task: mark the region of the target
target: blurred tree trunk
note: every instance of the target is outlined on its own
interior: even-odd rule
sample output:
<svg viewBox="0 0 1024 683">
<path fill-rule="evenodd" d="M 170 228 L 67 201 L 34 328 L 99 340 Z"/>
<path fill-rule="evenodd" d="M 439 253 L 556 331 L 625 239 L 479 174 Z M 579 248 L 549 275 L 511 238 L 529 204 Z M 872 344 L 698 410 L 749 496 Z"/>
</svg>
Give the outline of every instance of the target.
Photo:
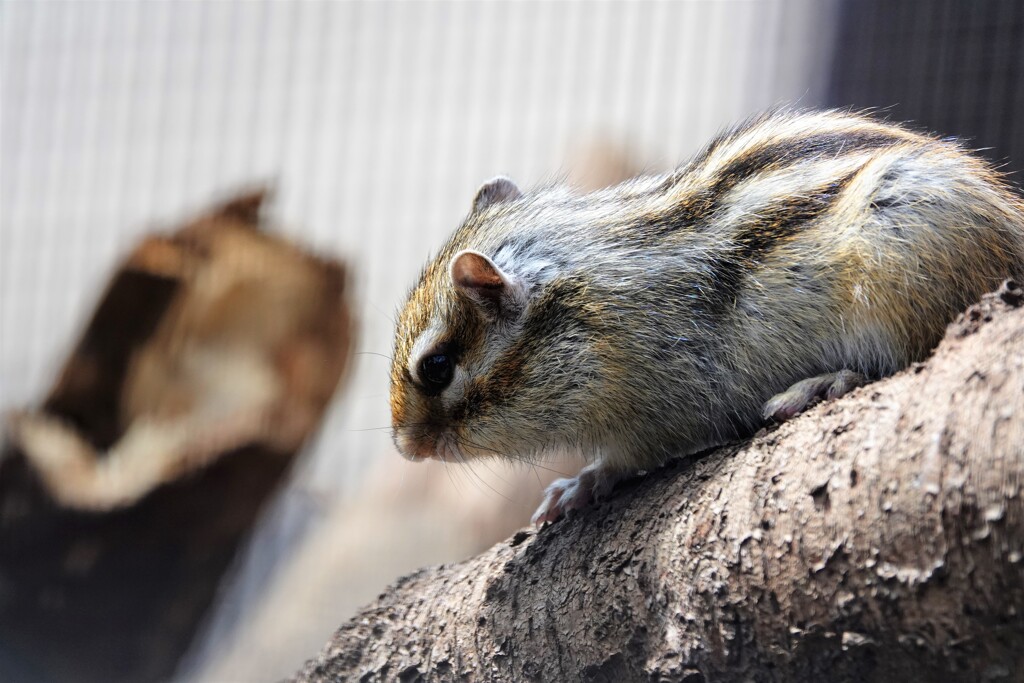
<svg viewBox="0 0 1024 683">
<path fill-rule="evenodd" d="M 426 569 L 402 579 L 339 629 L 318 658 L 309 662 L 296 680 L 704 681 L 845 680 L 1018 681 L 1024 672 L 1024 317 L 1020 290 L 1004 287 L 959 318 L 932 359 L 745 442 L 677 463 L 620 487 L 610 501 L 536 532 L 524 531 L 482 555 L 458 564 Z"/>
<path fill-rule="evenodd" d="M 256 524 L 264 506 L 285 480 L 302 442 L 284 448 L 258 429 L 231 428 L 240 409 L 206 420 L 194 420 L 208 405 L 245 405 L 252 388 L 244 382 L 213 380 L 205 384 L 189 369 L 223 361 L 231 352 L 254 354 L 257 343 L 263 369 L 279 379 L 281 413 L 311 407 L 300 437 L 309 437 L 337 386 L 348 358 L 352 333 L 341 264 L 316 257 L 264 229 L 258 215 L 265 191 L 242 194 L 172 233 L 147 236 L 115 271 L 90 320 L 38 412 L 88 443 L 93 457 L 77 456 L 45 469 L 71 482 L 57 491 L 40 471 L 40 455 L 8 431 L 0 455 L 0 683 L 169 681 L 199 629 L 237 552 Z M 150 425 L 210 425 L 208 431 L 192 430 L 197 446 L 136 448 L 131 458 L 116 460 L 115 474 L 141 470 L 145 477 L 88 477 L 81 473 L 98 472 L 116 444 L 140 422 Z M 161 372 L 150 378 L 147 401 L 158 408 L 131 410 L 133 378 L 147 349 L 160 352 Z M 326 283 L 300 292 L 304 304 L 317 304 L 305 319 L 289 315 L 296 302 L 294 282 Z M 94 492 L 83 496 L 92 506 L 61 499 L 62 494 L 96 490 L 115 495 L 97 504 Z M 265 268 L 253 276 L 235 266 L 246 259 Z M 63 441 L 51 450 L 63 456 L 78 451 Z M 283 328 L 289 334 L 282 343 L 274 335 Z M 105 487 L 90 487 L 96 480 L 108 482 Z"/>
</svg>

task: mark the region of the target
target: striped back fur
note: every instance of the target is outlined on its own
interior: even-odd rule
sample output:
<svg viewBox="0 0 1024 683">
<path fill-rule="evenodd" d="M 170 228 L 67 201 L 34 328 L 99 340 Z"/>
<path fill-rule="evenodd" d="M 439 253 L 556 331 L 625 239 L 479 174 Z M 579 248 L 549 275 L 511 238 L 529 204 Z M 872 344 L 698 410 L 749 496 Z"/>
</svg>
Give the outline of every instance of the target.
<svg viewBox="0 0 1024 683">
<path fill-rule="evenodd" d="M 757 427 L 763 402 L 799 379 L 844 368 L 878 379 L 926 356 L 957 312 L 1008 276 L 1024 276 L 1024 203 L 988 164 L 957 144 L 850 113 L 777 111 L 757 117 L 718 136 L 690 161 L 670 174 L 643 177 L 581 197 L 558 185 L 523 194 L 504 185 L 500 198 L 478 204 L 421 276 L 400 316 L 393 355 L 391 402 L 396 442 L 404 453 L 456 460 L 489 453 L 525 460 L 549 450 L 571 450 L 629 468 L 649 466 L 747 432 Z M 522 293 L 523 305 L 497 316 L 452 283 L 451 261 L 466 248 L 484 254 Z M 416 367 L 440 348 L 456 363 L 452 382 L 439 392 L 425 391 Z"/>
</svg>

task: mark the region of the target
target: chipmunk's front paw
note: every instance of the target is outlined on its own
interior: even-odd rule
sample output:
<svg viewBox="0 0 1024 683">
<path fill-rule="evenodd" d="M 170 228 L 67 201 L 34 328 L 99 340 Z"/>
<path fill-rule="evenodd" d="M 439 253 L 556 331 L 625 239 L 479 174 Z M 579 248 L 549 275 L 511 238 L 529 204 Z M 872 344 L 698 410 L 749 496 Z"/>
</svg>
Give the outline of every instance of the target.
<svg viewBox="0 0 1024 683">
<path fill-rule="evenodd" d="M 597 499 L 606 495 L 620 478 L 599 463 L 585 466 L 576 477 L 559 479 L 550 484 L 545 492 L 545 499 L 531 519 L 532 523 L 539 526 L 546 522 L 553 522 L 569 511 L 583 508 L 591 504 Z"/>
<path fill-rule="evenodd" d="M 553 522 L 570 510 L 586 507 L 593 501 L 593 494 L 586 487 L 581 485 L 580 477 L 559 479 L 550 484 L 545 491 L 545 499 L 531 518 L 531 522 L 537 526 L 541 526 L 544 522 Z"/>
</svg>

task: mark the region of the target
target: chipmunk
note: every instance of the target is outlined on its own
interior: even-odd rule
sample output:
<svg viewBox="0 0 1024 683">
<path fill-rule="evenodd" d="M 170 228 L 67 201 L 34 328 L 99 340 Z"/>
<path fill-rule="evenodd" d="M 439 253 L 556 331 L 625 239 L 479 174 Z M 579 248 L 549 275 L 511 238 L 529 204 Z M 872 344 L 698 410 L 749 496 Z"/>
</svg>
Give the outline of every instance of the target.
<svg viewBox="0 0 1024 683">
<path fill-rule="evenodd" d="M 258 191 L 235 198 L 171 234 L 147 236 L 131 253 L 116 274 L 80 343 L 66 364 L 42 410 L 17 412 L 8 416 L 9 435 L 41 478 L 52 498 L 65 507 L 101 511 L 129 506 L 157 487 L 206 466 L 229 451 L 255 444 L 284 455 L 293 455 L 317 425 L 348 364 L 353 325 L 342 264 L 315 256 L 263 230 L 258 214 L 266 193 Z"/>
<path fill-rule="evenodd" d="M 889 375 L 928 355 L 955 314 L 1007 277 L 1024 275 L 1024 203 L 989 165 L 957 144 L 856 114 L 834 111 L 798 112 L 780 110 L 761 115 L 721 134 L 673 173 L 641 177 L 581 197 L 558 185 L 524 193 L 509 178 L 494 178 L 478 190 L 467 218 L 422 273 L 398 319 L 390 381 L 394 443 L 406 458 L 458 461 L 489 455 L 530 462 L 547 451 L 578 451 L 592 461 L 574 478 L 553 482 L 532 521 L 540 525 L 607 493 L 618 479 L 752 432 L 769 419 L 786 420 L 821 398 L 835 398 L 866 382 Z"/>
</svg>

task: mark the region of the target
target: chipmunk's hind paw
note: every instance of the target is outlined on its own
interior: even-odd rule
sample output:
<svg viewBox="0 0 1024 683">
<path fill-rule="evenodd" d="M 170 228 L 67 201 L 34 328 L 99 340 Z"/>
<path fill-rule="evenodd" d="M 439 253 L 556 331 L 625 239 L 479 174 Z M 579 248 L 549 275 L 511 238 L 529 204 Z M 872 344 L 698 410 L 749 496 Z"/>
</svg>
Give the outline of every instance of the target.
<svg viewBox="0 0 1024 683">
<path fill-rule="evenodd" d="M 842 370 L 837 372 L 824 374 L 797 382 L 785 391 L 776 395 L 764 405 L 763 412 L 764 419 L 773 419 L 780 422 L 793 418 L 820 400 L 833 400 L 866 383 L 866 378 L 861 374 L 848 370 Z"/>
</svg>

